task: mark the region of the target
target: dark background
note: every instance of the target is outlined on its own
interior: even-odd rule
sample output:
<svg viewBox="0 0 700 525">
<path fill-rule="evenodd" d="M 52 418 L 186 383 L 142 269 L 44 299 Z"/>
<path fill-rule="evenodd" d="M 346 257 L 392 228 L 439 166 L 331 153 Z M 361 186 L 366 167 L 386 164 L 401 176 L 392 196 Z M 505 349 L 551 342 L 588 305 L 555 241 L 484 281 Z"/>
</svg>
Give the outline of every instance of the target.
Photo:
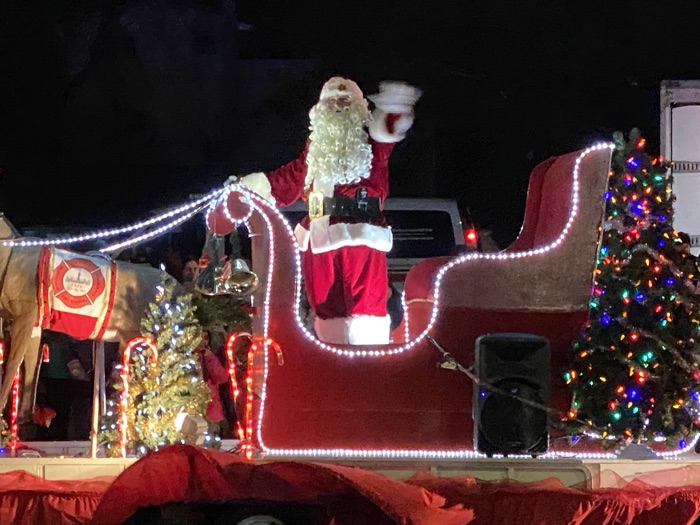
<svg viewBox="0 0 700 525">
<path fill-rule="evenodd" d="M 659 88 L 660 80 L 700 78 L 700 37 L 697 30 L 697 8 L 671 6 L 661 2 L 624 2 L 406 1 L 300 2 L 261 0 L 181 1 L 107 1 L 34 3 L 11 0 L 0 9 L 0 208 L 18 227 L 118 225 L 148 216 L 155 210 L 185 201 L 188 196 L 220 185 L 228 175 L 275 167 L 297 155 L 306 136 L 307 114 L 326 78 L 337 73 L 351 76 L 369 95 L 383 78 L 409 81 L 423 89 L 414 128 L 392 157 L 392 196 L 453 197 L 504 247 L 516 237 L 522 219 L 529 172 L 540 160 L 610 138 L 612 132 L 638 126 L 645 132 L 652 150 L 658 148 Z"/>
</svg>

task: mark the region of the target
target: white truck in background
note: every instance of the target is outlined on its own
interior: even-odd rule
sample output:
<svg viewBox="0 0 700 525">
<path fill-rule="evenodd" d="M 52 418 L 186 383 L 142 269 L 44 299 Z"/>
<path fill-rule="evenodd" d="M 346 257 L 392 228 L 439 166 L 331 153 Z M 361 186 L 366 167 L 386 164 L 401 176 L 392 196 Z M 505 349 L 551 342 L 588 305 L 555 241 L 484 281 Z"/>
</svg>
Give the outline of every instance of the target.
<svg viewBox="0 0 700 525">
<path fill-rule="evenodd" d="M 661 85 L 660 92 L 660 151 L 664 158 L 673 161 L 673 192 L 675 196 L 673 225 L 676 230 L 687 233 L 691 240 L 691 250 L 694 255 L 700 255 L 700 80 L 664 80 Z"/>
<path fill-rule="evenodd" d="M 425 258 L 444 256 L 455 256 L 466 251 L 481 251 L 480 237 L 474 225 L 463 223 L 456 201 L 449 199 L 425 198 L 389 198 L 384 202 L 383 211 L 389 224 L 392 228 L 394 240 L 392 249 L 388 254 L 388 266 L 389 280 L 399 291 L 403 290 L 403 286 L 408 270 Z M 294 226 L 308 211 L 308 204 L 301 199 L 290 206 L 282 208 L 282 212 Z"/>
</svg>

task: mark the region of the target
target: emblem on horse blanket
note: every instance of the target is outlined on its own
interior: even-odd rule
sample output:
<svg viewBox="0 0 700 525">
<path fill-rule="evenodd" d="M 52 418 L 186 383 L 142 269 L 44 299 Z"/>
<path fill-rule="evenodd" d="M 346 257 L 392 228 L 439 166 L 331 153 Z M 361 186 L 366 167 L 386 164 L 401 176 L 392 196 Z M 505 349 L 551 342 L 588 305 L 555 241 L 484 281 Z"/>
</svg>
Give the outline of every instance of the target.
<svg viewBox="0 0 700 525">
<path fill-rule="evenodd" d="M 36 327 L 65 333 L 77 339 L 102 339 L 114 305 L 114 296 L 116 280 L 116 263 L 106 258 L 81 254 L 45 247 L 41 252 L 38 270 L 38 315 Z"/>
</svg>

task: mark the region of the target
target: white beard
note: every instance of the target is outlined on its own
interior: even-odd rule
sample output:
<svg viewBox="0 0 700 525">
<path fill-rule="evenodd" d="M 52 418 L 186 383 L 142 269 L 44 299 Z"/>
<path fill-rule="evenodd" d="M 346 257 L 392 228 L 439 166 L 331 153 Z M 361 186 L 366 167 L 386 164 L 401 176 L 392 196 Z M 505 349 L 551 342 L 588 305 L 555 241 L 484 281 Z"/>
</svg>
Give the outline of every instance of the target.
<svg viewBox="0 0 700 525">
<path fill-rule="evenodd" d="M 349 107 L 338 110 L 333 99 L 317 103 L 310 111 L 310 142 L 307 153 L 306 162 L 308 167 L 305 182 L 305 187 L 323 191 L 326 196 L 332 196 L 334 185 L 354 184 L 369 176 L 372 160 L 372 151 L 365 128 L 369 118 L 366 107 L 360 101 L 352 101 Z"/>
</svg>

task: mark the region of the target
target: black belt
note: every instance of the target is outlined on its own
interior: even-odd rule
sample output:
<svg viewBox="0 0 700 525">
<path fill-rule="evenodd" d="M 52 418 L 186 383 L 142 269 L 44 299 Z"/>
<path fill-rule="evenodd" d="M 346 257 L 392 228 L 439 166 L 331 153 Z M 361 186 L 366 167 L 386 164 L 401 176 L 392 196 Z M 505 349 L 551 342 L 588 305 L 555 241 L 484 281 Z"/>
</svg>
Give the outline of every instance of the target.
<svg viewBox="0 0 700 525">
<path fill-rule="evenodd" d="M 345 217 L 354 218 L 360 220 L 371 220 L 379 217 L 381 212 L 381 200 L 377 197 L 368 197 L 366 188 L 360 188 L 356 193 L 355 197 L 338 196 L 336 197 L 323 197 L 322 207 L 320 201 L 323 193 L 317 192 L 311 192 L 309 195 L 309 217 L 312 219 L 327 215 L 338 217 Z"/>
<path fill-rule="evenodd" d="M 358 218 L 358 219 L 378 217 L 380 213 L 380 199 L 376 197 L 366 197 L 361 200 L 349 197 L 324 197 L 323 214 L 332 216 Z"/>
</svg>

